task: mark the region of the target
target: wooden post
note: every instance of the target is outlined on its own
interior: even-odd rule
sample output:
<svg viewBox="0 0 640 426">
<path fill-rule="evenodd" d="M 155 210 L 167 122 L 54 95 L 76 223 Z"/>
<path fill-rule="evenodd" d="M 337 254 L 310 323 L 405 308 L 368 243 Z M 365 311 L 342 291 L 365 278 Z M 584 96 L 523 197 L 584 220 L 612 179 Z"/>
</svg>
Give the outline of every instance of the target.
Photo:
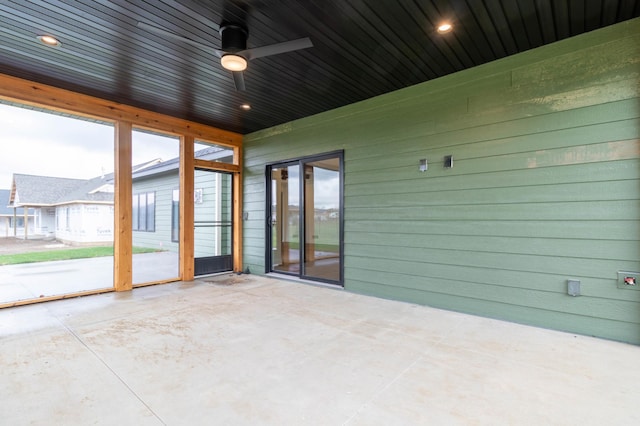
<svg viewBox="0 0 640 426">
<path fill-rule="evenodd" d="M 242 150 L 241 146 L 234 147 L 234 164 L 239 166 L 239 170 L 233 174 L 233 217 L 232 221 L 233 237 L 232 241 L 233 245 L 233 268 L 235 272 L 241 272 L 243 268 L 243 254 L 242 247 L 243 243 L 242 236 L 243 221 L 242 186 Z"/>
<path fill-rule="evenodd" d="M 184 281 L 192 281 L 194 278 L 194 145 L 195 139 L 191 136 L 184 136 L 180 138 L 180 168 L 179 173 L 180 177 L 179 226 L 179 269 L 180 279 Z"/>
<path fill-rule="evenodd" d="M 127 291 L 132 289 L 132 166 L 131 152 L 132 148 L 132 126 L 130 122 L 116 121 L 115 126 L 115 158 L 114 225 L 114 290 L 119 291 Z"/>
<path fill-rule="evenodd" d="M 17 238 L 17 209 L 15 206 L 13 209 L 13 234 L 14 238 Z"/>
</svg>

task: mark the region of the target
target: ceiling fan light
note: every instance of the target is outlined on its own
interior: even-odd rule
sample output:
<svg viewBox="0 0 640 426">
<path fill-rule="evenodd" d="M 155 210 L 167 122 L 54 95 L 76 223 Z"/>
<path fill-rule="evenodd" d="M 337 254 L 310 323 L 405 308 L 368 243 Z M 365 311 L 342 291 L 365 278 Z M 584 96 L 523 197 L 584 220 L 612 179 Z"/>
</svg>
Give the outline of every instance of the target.
<svg viewBox="0 0 640 426">
<path fill-rule="evenodd" d="M 221 57 L 221 63 L 222 67 L 230 71 L 237 72 L 244 71 L 247 67 L 247 63 L 246 59 L 241 56 L 233 54 L 227 54 Z"/>
</svg>

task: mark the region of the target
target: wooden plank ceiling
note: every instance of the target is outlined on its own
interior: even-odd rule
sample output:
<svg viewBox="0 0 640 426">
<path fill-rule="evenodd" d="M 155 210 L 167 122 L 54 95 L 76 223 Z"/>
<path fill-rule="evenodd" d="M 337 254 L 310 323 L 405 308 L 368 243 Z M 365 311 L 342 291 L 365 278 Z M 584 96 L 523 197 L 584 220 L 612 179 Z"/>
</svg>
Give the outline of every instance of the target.
<svg viewBox="0 0 640 426">
<path fill-rule="evenodd" d="M 559 40 L 640 16 L 640 1 L 624 0 L 280 0 L 156 0 L 152 1 L 96 0 L 2 0 L 0 6 L 0 72 L 46 84 L 214 126 L 244 134 L 355 102 L 429 80 Z M 236 91 L 231 73 L 223 69 L 213 49 L 220 48 L 221 39 L 216 27 L 224 21 L 240 24 L 248 29 L 248 48 L 257 47 L 308 36 L 314 44 L 313 48 L 252 60 L 245 72 L 246 91 Z M 153 32 L 139 25 L 141 20 L 200 43 L 201 47 Z M 434 27 L 443 19 L 450 19 L 455 29 L 446 35 L 437 34 Z M 56 36 L 63 45 L 53 48 L 43 45 L 36 37 L 44 34 Z M 246 112 L 239 107 L 245 102 L 252 106 Z"/>
</svg>

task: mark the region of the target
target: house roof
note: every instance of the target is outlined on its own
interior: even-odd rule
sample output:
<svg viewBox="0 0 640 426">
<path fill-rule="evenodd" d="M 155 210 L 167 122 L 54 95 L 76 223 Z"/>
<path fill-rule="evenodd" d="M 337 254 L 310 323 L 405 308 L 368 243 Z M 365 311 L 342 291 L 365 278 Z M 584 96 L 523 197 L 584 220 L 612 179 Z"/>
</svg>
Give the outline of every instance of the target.
<svg viewBox="0 0 640 426">
<path fill-rule="evenodd" d="M 10 195 L 11 191 L 7 189 L 0 189 L 0 216 L 14 216 L 14 211 L 13 207 L 9 207 L 9 203 Z M 21 216 L 24 214 L 24 209 L 20 207 L 16 209 L 16 215 Z"/>
<path fill-rule="evenodd" d="M 640 2 L 632 0 L 398 0 L 321 0 L 259 1 L 255 0 L 101 1 L 42 0 L 1 2 L 0 35 L 2 42 L 0 72 L 33 81 L 245 134 L 384 94 L 640 16 Z M 216 52 L 221 46 L 221 29 L 225 23 L 239 24 L 248 30 L 247 47 L 254 48 L 306 37 L 311 39 L 314 47 L 251 60 L 245 73 L 246 91 L 236 91 L 231 73 L 222 68 Z M 44 47 L 36 37 L 44 33 L 58 37 L 62 44 L 56 48 Z M 445 18 L 453 22 L 453 31 L 440 35 L 435 28 Z M 239 107 L 248 102 L 252 108 L 247 112 Z"/>
<path fill-rule="evenodd" d="M 156 175 L 179 170 L 179 156 L 166 161 L 158 162 L 147 167 L 140 169 L 134 170 L 133 175 L 133 180 L 150 177 Z M 229 149 L 216 146 L 212 146 L 196 151 L 194 154 L 195 158 L 214 161 L 221 161 L 223 162 L 228 159 L 233 159 L 233 154 Z"/>
<path fill-rule="evenodd" d="M 17 193 L 17 205 L 40 206 L 49 206 L 74 201 L 99 202 L 113 202 L 113 193 L 109 193 L 99 192 L 91 193 L 91 191 L 107 183 L 106 177 L 100 177 L 87 180 L 23 174 L 13 174 L 13 188 L 14 194 L 10 195 L 10 203 L 13 204 Z"/>
<path fill-rule="evenodd" d="M 105 185 L 113 185 L 113 172 L 90 179 L 80 179 L 33 175 L 27 174 L 13 174 L 13 189 L 8 191 L 5 206 L 13 205 L 17 194 L 17 205 L 34 206 L 51 206 L 75 202 L 92 203 L 113 203 L 113 191 L 105 190 Z M 173 158 L 165 162 L 160 159 L 155 159 L 132 166 L 133 178 L 147 177 L 178 169 L 179 165 L 179 158 Z M 228 150 L 218 147 L 209 147 L 196 152 L 197 158 L 212 160 L 219 160 L 227 155 Z M 11 215 L 14 209 L 11 207 Z"/>
</svg>

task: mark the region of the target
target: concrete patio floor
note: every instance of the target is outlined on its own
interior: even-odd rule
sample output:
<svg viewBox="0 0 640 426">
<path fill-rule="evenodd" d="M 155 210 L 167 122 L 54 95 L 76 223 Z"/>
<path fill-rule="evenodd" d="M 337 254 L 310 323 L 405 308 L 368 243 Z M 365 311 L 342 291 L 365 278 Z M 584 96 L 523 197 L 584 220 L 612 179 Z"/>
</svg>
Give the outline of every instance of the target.
<svg viewBox="0 0 640 426">
<path fill-rule="evenodd" d="M 353 294 L 345 291 L 249 275 L 227 275 L 189 283 L 176 283 L 142 288 L 126 293 L 112 293 L 0 310 L 0 423 L 10 425 L 37 424 L 60 425 L 104 424 L 109 425 L 259 425 L 414 425 L 640 425 L 640 347 Z"/>
</svg>

